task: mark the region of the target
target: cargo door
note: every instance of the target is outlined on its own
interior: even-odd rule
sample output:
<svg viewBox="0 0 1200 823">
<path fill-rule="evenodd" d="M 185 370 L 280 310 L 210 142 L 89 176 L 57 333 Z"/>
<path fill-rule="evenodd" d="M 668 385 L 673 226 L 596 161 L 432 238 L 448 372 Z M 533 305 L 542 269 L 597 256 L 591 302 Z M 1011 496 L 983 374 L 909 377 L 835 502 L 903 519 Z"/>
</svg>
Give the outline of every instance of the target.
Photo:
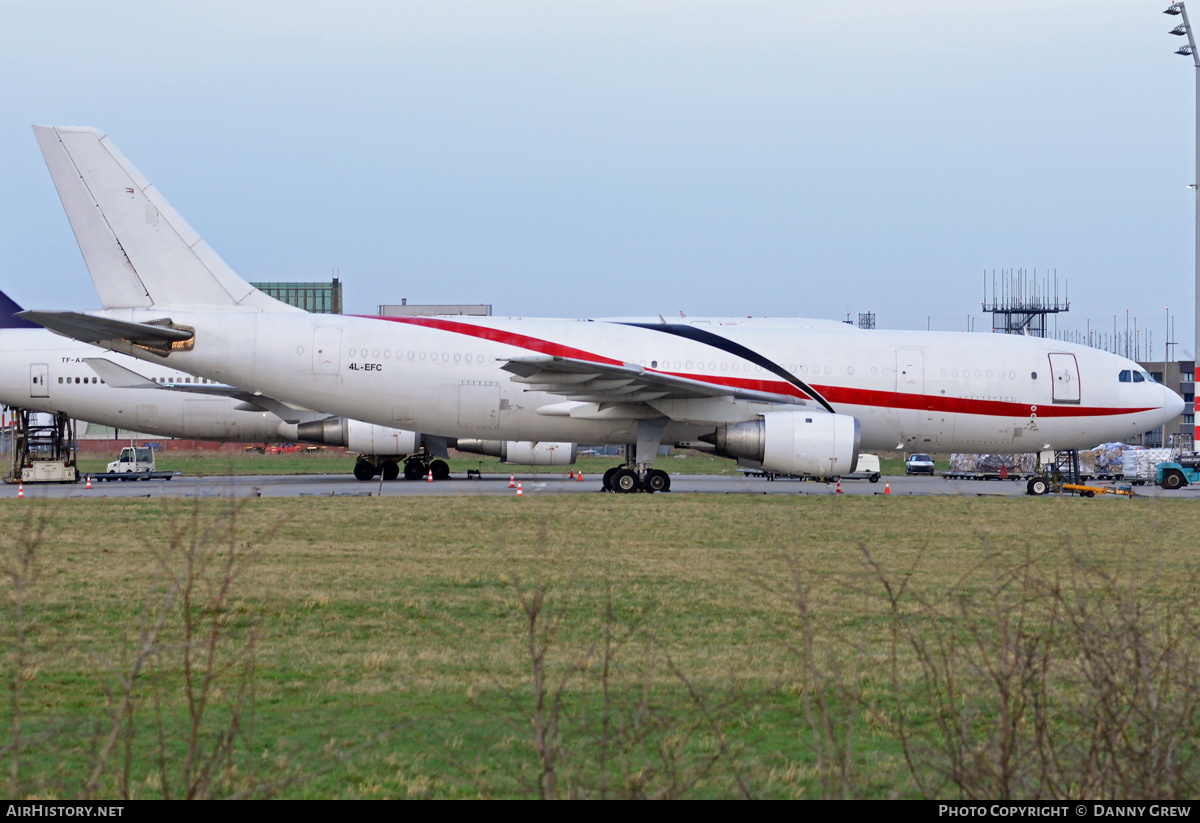
<svg viewBox="0 0 1200 823">
<path fill-rule="evenodd" d="M 183 412 L 184 428 L 192 437 L 225 439 L 232 435 L 231 416 L 231 402 L 226 399 L 185 399 Z"/>
<path fill-rule="evenodd" d="M 952 423 L 944 412 L 927 409 L 923 400 L 897 399 L 896 414 L 901 426 L 901 441 L 906 451 L 937 451 L 943 437 L 951 431 Z M 919 348 L 897 348 L 895 356 L 895 389 L 897 394 L 908 395 L 924 395 L 924 351 Z"/>
<path fill-rule="evenodd" d="M 1075 355 L 1068 353 L 1049 353 L 1052 382 L 1052 398 L 1054 403 L 1070 403 L 1079 404 L 1081 398 L 1078 367 Z"/>
<path fill-rule="evenodd" d="M 316 374 L 337 374 L 340 369 L 340 341 L 342 329 L 338 327 L 319 327 L 314 330 L 312 370 Z"/>
<path fill-rule="evenodd" d="M 497 429 L 499 423 L 500 387 L 498 383 L 482 383 L 473 381 L 460 384 L 459 397 L 458 422 L 460 426 L 472 429 Z"/>
<path fill-rule="evenodd" d="M 136 406 L 136 420 L 139 431 L 156 431 L 159 427 L 159 410 L 157 404 L 140 404 Z"/>
<path fill-rule="evenodd" d="M 30 379 L 30 397 L 49 397 L 48 370 L 48 364 L 31 364 L 30 368 L 31 372 Z"/>
<path fill-rule="evenodd" d="M 924 394 L 923 350 L 916 348 L 898 348 L 896 352 L 896 391 L 901 393 Z"/>
</svg>

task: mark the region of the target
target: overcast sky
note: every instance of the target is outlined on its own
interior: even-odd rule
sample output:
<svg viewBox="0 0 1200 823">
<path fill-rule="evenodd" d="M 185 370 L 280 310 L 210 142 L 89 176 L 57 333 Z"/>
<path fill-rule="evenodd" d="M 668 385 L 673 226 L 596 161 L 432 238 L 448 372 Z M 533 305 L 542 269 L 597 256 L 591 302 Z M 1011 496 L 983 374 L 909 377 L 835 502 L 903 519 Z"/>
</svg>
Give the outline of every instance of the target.
<svg viewBox="0 0 1200 823">
<path fill-rule="evenodd" d="M 1166 0 L 925 0 L 841 3 L 692 0 L 342 2 L 93 2 L 0 0 L 0 154 L 6 187 L 0 205 L 3 290 L 28 308 L 89 309 L 98 304 L 29 125 L 88 125 L 103 129 L 226 261 L 247 280 L 322 280 L 339 270 L 349 313 L 372 313 L 379 303 L 492 303 L 496 314 L 533 316 L 744 315 L 843 317 L 871 309 L 882 327 L 960 330 L 971 316 L 982 330 L 983 272 L 1005 268 L 1056 270 L 1073 303 L 1058 328 L 1123 328 L 1126 309 L 1154 334 L 1154 355 L 1161 357 L 1167 306 L 1177 318 L 1178 354 L 1192 355 L 1193 299 L 1195 70 L 1168 31 L 1180 18 L 1162 15 Z"/>
</svg>

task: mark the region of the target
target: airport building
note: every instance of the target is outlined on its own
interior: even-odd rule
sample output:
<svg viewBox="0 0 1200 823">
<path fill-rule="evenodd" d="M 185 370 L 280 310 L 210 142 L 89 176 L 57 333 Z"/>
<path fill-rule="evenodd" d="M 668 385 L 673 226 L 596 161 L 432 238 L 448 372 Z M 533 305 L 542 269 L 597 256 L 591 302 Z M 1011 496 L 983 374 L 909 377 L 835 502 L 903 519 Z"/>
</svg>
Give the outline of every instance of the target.
<svg viewBox="0 0 1200 823">
<path fill-rule="evenodd" d="M 280 301 L 312 313 L 343 314 L 342 284 L 336 276 L 330 283 L 318 282 L 254 282 L 252 286 Z"/>
<path fill-rule="evenodd" d="M 390 317 L 452 315 L 462 316 L 479 316 L 484 317 L 492 315 L 492 306 L 488 304 L 408 304 L 406 299 L 402 299 L 401 304 L 380 304 L 378 312 L 379 316 Z"/>
</svg>

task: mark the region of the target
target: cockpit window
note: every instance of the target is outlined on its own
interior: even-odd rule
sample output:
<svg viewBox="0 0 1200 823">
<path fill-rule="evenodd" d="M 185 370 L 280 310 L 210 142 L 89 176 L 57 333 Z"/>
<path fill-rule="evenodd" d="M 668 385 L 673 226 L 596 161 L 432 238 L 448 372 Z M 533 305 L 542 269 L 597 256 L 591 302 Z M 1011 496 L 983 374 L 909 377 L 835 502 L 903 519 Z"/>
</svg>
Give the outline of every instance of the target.
<svg viewBox="0 0 1200 823">
<path fill-rule="evenodd" d="M 1149 382 L 1153 383 L 1157 382 L 1152 374 L 1144 371 L 1141 373 L 1145 380 L 1145 382 Z"/>
<path fill-rule="evenodd" d="M 1143 373 L 1139 371 L 1135 371 L 1132 373 L 1133 383 L 1145 382 L 1146 379 Z"/>
<path fill-rule="evenodd" d="M 1126 383 L 1132 382 L 1131 371 L 1129 370 L 1122 370 L 1119 374 L 1119 382 Z"/>
</svg>

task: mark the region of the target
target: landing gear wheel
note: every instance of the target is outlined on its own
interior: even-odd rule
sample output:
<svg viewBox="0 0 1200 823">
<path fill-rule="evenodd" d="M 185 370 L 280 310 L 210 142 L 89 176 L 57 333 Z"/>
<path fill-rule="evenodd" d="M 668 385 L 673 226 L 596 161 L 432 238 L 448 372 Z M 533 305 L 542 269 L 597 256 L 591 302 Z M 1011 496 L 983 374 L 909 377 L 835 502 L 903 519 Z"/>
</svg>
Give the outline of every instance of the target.
<svg viewBox="0 0 1200 823">
<path fill-rule="evenodd" d="M 383 463 L 380 469 L 383 479 L 387 481 L 395 480 L 400 475 L 400 466 L 394 461 L 389 460 Z"/>
<path fill-rule="evenodd" d="M 650 469 L 647 474 L 645 484 L 646 491 L 651 492 L 669 492 L 671 483 L 670 476 L 663 470 Z"/>
<path fill-rule="evenodd" d="M 1164 474 L 1161 485 L 1164 489 L 1171 490 L 1176 490 L 1180 488 L 1184 485 L 1184 477 L 1177 471 L 1172 470 Z"/>
<path fill-rule="evenodd" d="M 376 470 L 373 464 L 366 460 L 358 460 L 355 465 L 353 471 L 354 476 L 360 481 L 367 481 L 373 478 Z"/>
<path fill-rule="evenodd" d="M 612 478 L 622 468 L 618 466 L 619 467 L 613 467 L 605 471 L 603 475 L 602 485 L 604 490 L 611 492 L 615 490 L 612 484 Z"/>
<path fill-rule="evenodd" d="M 634 471 L 620 467 L 614 474 L 612 478 L 612 486 L 614 491 L 618 493 L 635 493 L 639 491 L 641 486 L 638 476 Z"/>
<path fill-rule="evenodd" d="M 418 459 L 411 459 L 405 462 L 403 472 L 405 480 L 413 481 L 423 479 L 426 475 L 427 470 L 424 462 Z"/>
<path fill-rule="evenodd" d="M 1036 496 L 1046 495 L 1050 488 L 1050 484 L 1047 478 L 1039 476 L 1035 476 L 1028 481 L 1027 488 L 1027 495 Z"/>
<path fill-rule="evenodd" d="M 447 480 L 450 476 L 450 469 L 448 465 L 444 460 L 435 460 L 430 463 L 430 470 L 435 481 Z"/>
</svg>

